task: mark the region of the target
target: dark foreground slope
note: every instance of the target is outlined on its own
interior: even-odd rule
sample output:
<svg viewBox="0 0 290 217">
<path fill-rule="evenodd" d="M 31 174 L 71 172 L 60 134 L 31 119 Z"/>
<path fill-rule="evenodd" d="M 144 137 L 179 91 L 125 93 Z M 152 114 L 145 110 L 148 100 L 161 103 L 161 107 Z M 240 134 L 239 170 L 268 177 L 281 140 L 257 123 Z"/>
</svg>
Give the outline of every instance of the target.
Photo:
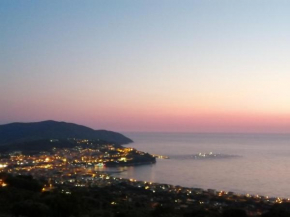
<svg viewBox="0 0 290 217">
<path fill-rule="evenodd" d="M 127 144 L 133 142 L 132 140 L 119 133 L 103 130 L 94 130 L 90 128 L 83 126 L 71 123 L 52 121 L 42 121 L 44 122 L 26 123 L 15 123 L 0 125 L 0 145 L 12 144 L 15 143 L 28 141 L 32 141 L 44 139 L 65 139 L 69 138 L 86 139 L 96 140 L 98 139 L 118 144 Z"/>
<path fill-rule="evenodd" d="M 123 179 L 116 181 L 111 177 L 110 184 L 100 187 L 96 186 L 88 187 L 75 187 L 71 185 L 55 185 L 51 191 L 42 191 L 41 188 L 49 183 L 45 179 L 37 180 L 30 176 L 22 176 L 24 175 L 13 176 L 9 174 L 0 173 L 0 178 L 7 186 L 0 188 L 0 217 L 24 216 L 31 217 L 69 217 L 73 216 L 78 217 L 143 217 L 245 217 L 249 216 L 272 217 L 290 217 L 290 205 L 288 202 L 273 205 L 253 200 L 247 198 L 243 201 L 237 202 L 233 199 L 224 199 L 220 197 L 211 195 L 193 194 L 189 196 L 187 192 L 179 191 L 170 191 L 157 188 L 153 191 L 139 186 L 144 184 Z M 159 184 L 158 187 L 168 185 Z"/>
</svg>

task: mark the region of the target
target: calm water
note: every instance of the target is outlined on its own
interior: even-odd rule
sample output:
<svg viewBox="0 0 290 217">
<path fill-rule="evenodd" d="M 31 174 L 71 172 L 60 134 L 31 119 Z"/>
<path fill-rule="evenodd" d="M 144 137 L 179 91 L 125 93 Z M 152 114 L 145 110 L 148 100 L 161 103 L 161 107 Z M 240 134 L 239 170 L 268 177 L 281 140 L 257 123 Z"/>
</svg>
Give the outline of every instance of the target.
<svg viewBox="0 0 290 217">
<path fill-rule="evenodd" d="M 175 159 L 159 159 L 155 165 L 145 165 L 141 166 L 120 168 L 123 172 L 114 175 L 125 178 L 133 178 L 139 180 L 178 185 L 189 187 L 197 187 L 206 189 L 211 188 L 242 193 L 258 194 L 268 196 L 273 196 L 290 197 L 290 135 L 221 134 L 199 134 L 177 133 L 124 133 L 136 142 L 127 146 L 153 154 L 175 156 Z M 207 153 L 211 152 L 228 155 L 239 155 L 240 157 L 209 159 L 191 159 L 185 156 L 201 153 L 199 152 Z"/>
</svg>

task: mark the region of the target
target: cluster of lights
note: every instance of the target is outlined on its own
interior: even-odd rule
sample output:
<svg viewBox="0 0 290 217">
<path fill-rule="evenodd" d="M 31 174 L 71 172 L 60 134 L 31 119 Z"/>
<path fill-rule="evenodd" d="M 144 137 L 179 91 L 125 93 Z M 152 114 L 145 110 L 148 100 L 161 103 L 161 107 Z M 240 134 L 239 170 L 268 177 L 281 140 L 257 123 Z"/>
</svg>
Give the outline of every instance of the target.
<svg viewBox="0 0 290 217">
<path fill-rule="evenodd" d="M 7 185 L 1 178 L 0 180 L 0 186 L 2 187 L 6 187 Z"/>
<path fill-rule="evenodd" d="M 8 166 L 5 164 L 0 164 L 0 170 L 2 168 L 6 168 Z"/>
</svg>

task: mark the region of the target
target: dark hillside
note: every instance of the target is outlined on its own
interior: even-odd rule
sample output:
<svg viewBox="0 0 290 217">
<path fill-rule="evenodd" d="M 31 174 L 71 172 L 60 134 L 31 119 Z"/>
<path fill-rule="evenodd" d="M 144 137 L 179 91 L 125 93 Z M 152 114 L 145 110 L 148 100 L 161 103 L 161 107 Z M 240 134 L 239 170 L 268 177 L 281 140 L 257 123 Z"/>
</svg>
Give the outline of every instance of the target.
<svg viewBox="0 0 290 217">
<path fill-rule="evenodd" d="M 90 128 L 83 126 L 71 123 L 52 121 L 42 121 L 44 122 L 26 123 L 15 123 L 0 125 L 0 145 L 4 145 L 9 144 L 21 142 L 38 140 L 47 139 L 64 139 L 71 138 L 84 139 L 88 139 L 97 140 L 98 139 L 118 144 L 127 144 L 133 142 L 132 140 L 119 133 L 103 130 L 94 130 Z"/>
</svg>

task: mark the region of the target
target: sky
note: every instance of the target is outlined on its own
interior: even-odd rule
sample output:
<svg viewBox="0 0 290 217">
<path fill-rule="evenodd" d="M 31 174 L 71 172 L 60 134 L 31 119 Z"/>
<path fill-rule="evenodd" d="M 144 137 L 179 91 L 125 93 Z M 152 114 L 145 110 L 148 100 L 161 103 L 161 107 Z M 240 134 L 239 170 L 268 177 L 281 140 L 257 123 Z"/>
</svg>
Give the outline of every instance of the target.
<svg viewBox="0 0 290 217">
<path fill-rule="evenodd" d="M 290 12 L 290 0 L 243 0 L 239 1 L 225 0 L 121 0 L 87 0 L 83 1 L 69 0 L 29 0 L 25 1 L 13 0 L 0 0 L 0 124 L 15 122 L 33 122 L 45 120 L 53 120 L 77 123 L 97 129 L 105 129 L 124 132 L 140 131 L 153 132 L 215 132 L 290 133 Z"/>
</svg>

